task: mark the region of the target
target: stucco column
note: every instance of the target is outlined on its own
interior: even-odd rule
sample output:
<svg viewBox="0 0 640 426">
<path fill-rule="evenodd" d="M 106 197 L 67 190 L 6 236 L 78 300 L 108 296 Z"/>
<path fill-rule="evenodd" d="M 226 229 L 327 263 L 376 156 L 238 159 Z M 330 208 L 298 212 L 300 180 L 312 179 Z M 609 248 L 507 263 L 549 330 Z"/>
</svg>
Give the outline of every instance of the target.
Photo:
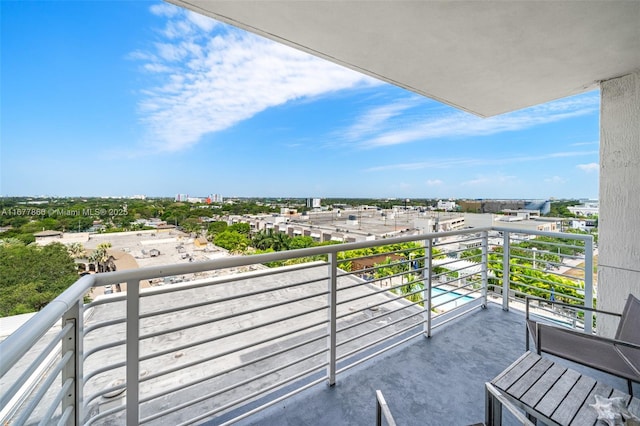
<svg viewBox="0 0 640 426">
<path fill-rule="evenodd" d="M 620 313 L 629 293 L 640 298 L 640 71 L 601 83 L 600 168 L 600 176 L 599 243 L 597 303 L 599 308 Z M 617 326 L 614 321 L 598 321 L 599 334 L 611 336 Z"/>
</svg>

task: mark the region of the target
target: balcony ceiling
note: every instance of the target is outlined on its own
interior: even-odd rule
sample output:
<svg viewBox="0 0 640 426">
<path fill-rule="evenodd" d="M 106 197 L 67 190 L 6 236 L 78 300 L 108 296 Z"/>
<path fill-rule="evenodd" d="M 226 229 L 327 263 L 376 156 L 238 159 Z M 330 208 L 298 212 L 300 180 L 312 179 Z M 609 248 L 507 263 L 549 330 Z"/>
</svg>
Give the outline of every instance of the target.
<svg viewBox="0 0 640 426">
<path fill-rule="evenodd" d="M 365 1 L 269 1 L 168 0 L 173 3 L 364 73 L 428 97 L 481 116 L 492 116 L 583 92 L 597 87 L 598 82 L 627 74 L 640 68 L 640 1 Z"/>
</svg>

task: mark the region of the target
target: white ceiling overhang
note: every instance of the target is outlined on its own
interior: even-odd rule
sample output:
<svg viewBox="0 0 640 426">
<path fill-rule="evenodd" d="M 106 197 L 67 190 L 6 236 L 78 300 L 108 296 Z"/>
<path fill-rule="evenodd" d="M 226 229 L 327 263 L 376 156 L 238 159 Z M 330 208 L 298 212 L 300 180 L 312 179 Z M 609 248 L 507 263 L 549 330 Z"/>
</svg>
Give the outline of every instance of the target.
<svg viewBox="0 0 640 426">
<path fill-rule="evenodd" d="M 640 69 L 640 1 L 517 1 L 335 1 L 295 0 L 283 1 L 261 0 L 254 1 L 168 0 L 175 4 L 304 51 L 480 116 L 491 116 L 550 101 L 596 88 L 599 82 L 624 75 Z"/>
</svg>

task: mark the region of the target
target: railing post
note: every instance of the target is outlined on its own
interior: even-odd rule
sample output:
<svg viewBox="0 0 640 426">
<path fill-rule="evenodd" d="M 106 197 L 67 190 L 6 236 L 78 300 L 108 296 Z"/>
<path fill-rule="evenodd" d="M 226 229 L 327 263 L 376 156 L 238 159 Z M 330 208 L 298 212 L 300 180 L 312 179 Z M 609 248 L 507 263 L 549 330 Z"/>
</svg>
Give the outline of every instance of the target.
<svg viewBox="0 0 640 426">
<path fill-rule="evenodd" d="M 584 305 L 588 308 L 593 308 L 593 238 L 591 235 L 585 242 L 584 251 L 585 249 L 584 279 Z M 591 334 L 593 331 L 593 311 L 585 311 L 585 315 L 584 332 Z"/>
<path fill-rule="evenodd" d="M 488 301 L 488 231 L 483 231 L 481 234 L 481 279 L 483 304 L 486 308 Z"/>
<path fill-rule="evenodd" d="M 425 322 L 423 326 L 423 330 L 427 337 L 431 337 L 432 319 L 431 307 L 432 305 L 431 301 L 432 287 L 432 252 L 433 240 L 429 238 L 425 242 L 425 264 L 424 277 L 426 281 L 426 286 L 424 286 L 424 317 Z"/>
<path fill-rule="evenodd" d="M 126 418 L 127 426 L 137 426 L 139 423 L 139 342 L 140 330 L 139 325 L 140 319 L 139 281 L 135 280 L 127 281 L 126 310 L 127 312 L 126 319 Z"/>
<path fill-rule="evenodd" d="M 83 401 L 82 397 L 83 391 L 83 385 L 82 381 L 83 373 L 83 301 L 79 300 L 71 306 L 65 313 L 62 318 L 62 327 L 69 323 L 73 324 L 72 328 L 69 332 L 63 339 L 61 343 L 61 351 L 62 355 L 70 351 L 74 352 L 70 362 L 64 366 L 61 376 L 63 386 L 68 379 L 73 380 L 73 384 L 62 398 L 62 413 L 70 407 L 73 409 L 73 415 L 69 417 L 68 426 L 83 424 L 83 414 L 82 409 Z"/>
<path fill-rule="evenodd" d="M 331 386 L 335 385 L 337 349 L 336 347 L 337 313 L 337 253 L 329 253 L 329 267 L 328 298 L 329 312 L 328 335 L 328 360 L 327 375 L 328 385 Z"/>
<path fill-rule="evenodd" d="M 502 292 L 503 300 L 502 302 L 503 310 L 508 311 L 509 309 L 509 302 L 510 280 L 510 235 L 509 231 L 503 231 L 503 281 Z"/>
</svg>

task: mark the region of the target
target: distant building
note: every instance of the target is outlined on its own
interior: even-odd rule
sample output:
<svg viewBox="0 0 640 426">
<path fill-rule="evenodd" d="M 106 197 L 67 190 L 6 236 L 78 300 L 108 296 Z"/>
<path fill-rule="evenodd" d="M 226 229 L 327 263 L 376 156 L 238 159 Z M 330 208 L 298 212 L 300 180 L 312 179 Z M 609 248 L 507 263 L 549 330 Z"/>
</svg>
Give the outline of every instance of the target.
<svg viewBox="0 0 640 426">
<path fill-rule="evenodd" d="M 577 216 L 583 216 L 588 217 L 593 216 L 597 216 L 599 211 L 599 203 L 595 202 L 588 202 L 581 205 L 573 206 L 567 208 L 573 214 Z"/>
<path fill-rule="evenodd" d="M 511 228 L 521 229 L 525 231 L 529 231 L 533 230 L 551 232 L 559 232 L 557 221 L 544 221 L 529 219 L 525 219 L 521 216 L 496 215 L 494 218 L 494 222 L 504 222 L 504 224 L 498 223 L 497 226 L 505 226 Z"/>
<path fill-rule="evenodd" d="M 373 268 L 377 265 L 385 263 L 388 261 L 397 262 L 405 259 L 401 256 L 396 254 L 390 254 L 388 255 L 381 255 L 373 256 L 357 259 L 352 261 L 352 271 L 358 273 L 362 273 L 367 272 L 373 274 L 373 271 L 366 271 Z"/>
<path fill-rule="evenodd" d="M 457 205 L 455 201 L 446 201 L 438 200 L 437 203 L 436 208 L 439 210 L 452 211 L 456 211 L 458 206 Z"/>
<path fill-rule="evenodd" d="M 34 234 L 35 239 L 49 237 L 62 238 L 63 233 L 59 231 L 49 230 L 44 230 L 42 231 Z"/>
<path fill-rule="evenodd" d="M 201 236 L 194 240 L 194 245 L 199 248 L 203 248 L 207 247 L 208 243 L 208 241 L 205 237 Z"/>
<path fill-rule="evenodd" d="M 177 202 L 203 203 L 209 204 L 214 203 L 222 203 L 224 200 L 222 196 L 218 194 L 211 194 L 207 196 L 203 197 L 198 197 L 190 196 L 187 194 L 177 194 L 175 200 Z"/>
<path fill-rule="evenodd" d="M 498 213 L 507 210 L 538 210 L 541 215 L 548 214 L 550 211 L 550 201 L 530 200 L 506 200 L 484 199 L 478 199 L 476 200 L 459 200 L 458 203 L 463 212 L 476 213 Z"/>
<path fill-rule="evenodd" d="M 506 209 L 501 212 L 506 216 L 510 216 L 509 217 L 508 221 L 519 220 L 527 220 L 535 218 L 540 216 L 540 211 L 538 210 L 519 209 L 517 210 L 510 209 Z M 512 219 L 515 217 L 517 219 Z"/>
<path fill-rule="evenodd" d="M 594 229 L 597 228 L 597 219 L 575 219 L 570 221 L 570 227 L 574 229 L 578 229 L 584 231 L 589 231 Z"/>
<path fill-rule="evenodd" d="M 526 210 L 535 210 L 539 211 L 540 215 L 545 215 L 551 212 L 551 201 L 547 200 L 544 201 L 532 201 L 526 204 L 524 208 Z"/>
<path fill-rule="evenodd" d="M 321 199 L 319 198 L 307 198 L 306 201 L 306 207 L 310 209 L 320 209 L 321 207 Z"/>
<path fill-rule="evenodd" d="M 62 239 L 63 233 L 59 231 L 45 230 L 34 234 L 36 244 L 41 245 L 46 245 L 52 242 Z"/>
<path fill-rule="evenodd" d="M 157 228 L 160 226 L 167 225 L 167 222 L 159 218 L 151 218 L 146 221 L 146 226 L 150 227 Z"/>
<path fill-rule="evenodd" d="M 465 216 L 460 214 L 442 214 L 444 215 L 427 218 L 419 218 L 414 221 L 414 227 L 420 229 L 425 233 L 438 232 L 444 232 L 462 229 L 466 227 L 466 223 Z"/>
</svg>

